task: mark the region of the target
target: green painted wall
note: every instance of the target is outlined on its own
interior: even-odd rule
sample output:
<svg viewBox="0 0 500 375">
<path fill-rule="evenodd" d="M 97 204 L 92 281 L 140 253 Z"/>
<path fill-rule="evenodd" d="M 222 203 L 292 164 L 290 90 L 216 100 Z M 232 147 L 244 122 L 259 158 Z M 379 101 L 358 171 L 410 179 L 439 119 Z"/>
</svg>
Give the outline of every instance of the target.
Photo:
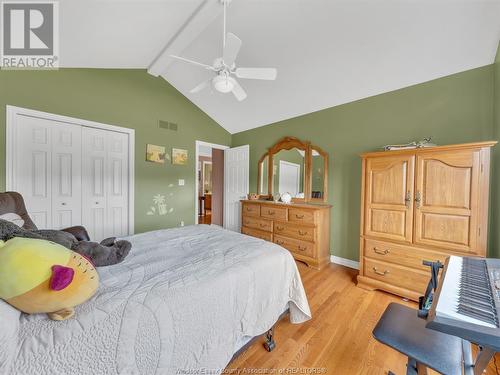
<svg viewBox="0 0 500 375">
<path fill-rule="evenodd" d="M 491 214 L 492 220 L 490 224 L 490 237 L 491 241 L 490 248 L 490 254 L 496 257 L 500 257 L 500 232 L 499 228 L 500 224 L 500 145 L 497 145 L 494 150 L 492 167 L 493 165 L 492 188 L 492 205 Z M 494 138 L 498 140 L 500 137 L 500 42 L 499 45 L 494 66 L 494 79 L 495 84 L 494 93 Z"/>
<path fill-rule="evenodd" d="M 259 158 L 271 145 L 284 136 L 293 136 L 313 142 L 330 154 L 329 189 L 329 202 L 333 204 L 331 222 L 331 250 L 334 255 L 355 260 L 358 260 L 359 241 L 361 166 L 359 154 L 365 151 L 377 150 L 381 146 L 390 143 L 400 143 L 432 136 L 434 141 L 440 144 L 448 144 L 475 141 L 488 140 L 493 137 L 493 120 L 494 70 L 493 66 L 487 66 L 351 103 L 331 108 L 233 135 L 233 146 L 250 144 L 251 162 L 251 191 L 256 191 L 257 162 Z"/>
<path fill-rule="evenodd" d="M 135 226 L 136 232 L 168 227 L 178 226 L 182 219 L 187 225 L 194 222 L 194 162 L 195 140 L 203 140 L 209 142 L 227 145 L 231 145 L 231 135 L 222 128 L 165 81 L 148 75 L 144 70 L 70 69 L 63 69 L 56 71 L 0 71 L 0 143 L 2 150 L 0 154 L 0 190 L 5 190 L 5 105 L 12 105 L 136 129 L 135 166 Z M 146 143 L 166 146 L 168 154 L 172 147 L 188 149 L 189 155 L 189 164 L 185 166 L 174 166 L 168 162 L 164 165 L 145 162 Z M 153 205 L 153 197 L 157 194 L 165 195 L 167 207 L 174 210 L 165 216 L 147 215 L 148 208 Z M 157 125 L 160 119 L 178 123 L 179 128 L 177 132 L 161 129 Z M 185 187 L 177 186 L 180 178 L 185 179 Z"/>
</svg>

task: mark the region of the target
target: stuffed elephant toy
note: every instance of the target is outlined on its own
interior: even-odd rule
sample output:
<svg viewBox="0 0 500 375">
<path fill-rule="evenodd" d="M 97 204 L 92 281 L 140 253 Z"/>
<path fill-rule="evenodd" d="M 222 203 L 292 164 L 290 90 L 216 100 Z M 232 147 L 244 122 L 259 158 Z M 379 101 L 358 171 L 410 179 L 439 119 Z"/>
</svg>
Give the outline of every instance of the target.
<svg viewBox="0 0 500 375">
<path fill-rule="evenodd" d="M 128 254 L 131 248 L 131 243 L 125 240 L 118 240 L 114 237 L 107 238 L 100 243 L 82 240 L 77 239 L 73 234 L 66 231 L 52 230 L 27 230 L 9 221 L 0 219 L 0 240 L 7 241 L 12 238 L 17 237 L 48 240 L 61 245 L 82 255 L 89 259 L 96 267 L 106 266 L 120 263 Z"/>
</svg>

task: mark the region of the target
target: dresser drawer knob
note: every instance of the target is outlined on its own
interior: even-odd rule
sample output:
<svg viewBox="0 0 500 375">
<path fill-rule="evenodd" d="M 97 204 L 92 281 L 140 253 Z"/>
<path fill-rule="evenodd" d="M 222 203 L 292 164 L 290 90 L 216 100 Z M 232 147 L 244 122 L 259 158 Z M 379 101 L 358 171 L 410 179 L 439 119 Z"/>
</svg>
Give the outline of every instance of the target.
<svg viewBox="0 0 500 375">
<path fill-rule="evenodd" d="M 302 247 L 303 246 L 298 245 L 298 249 L 301 251 L 306 251 L 307 249 L 307 247 L 306 246 Z"/>
<path fill-rule="evenodd" d="M 389 250 L 387 249 L 382 250 L 376 247 L 373 248 L 373 249 L 375 253 L 382 255 L 387 255 L 389 252 Z"/>
<path fill-rule="evenodd" d="M 252 211 L 253 209 L 250 207 L 246 207 L 247 212 L 248 211 Z"/>
<path fill-rule="evenodd" d="M 300 230 L 298 231 L 299 235 L 304 236 L 308 234 L 308 232 L 306 231 L 302 231 Z"/>
<path fill-rule="evenodd" d="M 272 215 L 270 216 L 275 215 L 275 212 L 270 210 L 269 210 L 267 211 L 268 215 Z"/>
<path fill-rule="evenodd" d="M 277 226 L 276 229 L 280 231 L 284 230 L 284 227 L 280 226 Z"/>
<path fill-rule="evenodd" d="M 284 241 L 280 240 L 276 240 L 276 243 L 279 245 L 283 245 L 284 243 Z"/>
<path fill-rule="evenodd" d="M 303 219 L 304 217 L 303 213 L 302 215 L 295 214 L 297 215 L 294 216 L 298 219 Z"/>
<path fill-rule="evenodd" d="M 373 271 L 377 274 L 383 276 L 384 276 L 390 272 L 387 270 L 382 271 L 384 272 L 378 271 L 379 270 L 375 267 L 373 267 Z"/>
<path fill-rule="evenodd" d="M 251 223 L 248 221 L 243 222 L 246 224 L 244 225 L 248 225 Z"/>
<path fill-rule="evenodd" d="M 268 225 L 260 223 L 260 227 L 263 228 L 264 228 Z"/>
</svg>

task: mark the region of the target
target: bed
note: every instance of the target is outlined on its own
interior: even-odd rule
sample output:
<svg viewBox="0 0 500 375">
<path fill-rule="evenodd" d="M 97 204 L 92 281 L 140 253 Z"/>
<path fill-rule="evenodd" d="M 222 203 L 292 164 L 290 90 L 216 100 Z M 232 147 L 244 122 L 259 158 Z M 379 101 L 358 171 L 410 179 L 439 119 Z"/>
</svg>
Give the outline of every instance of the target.
<svg viewBox="0 0 500 375">
<path fill-rule="evenodd" d="M 0 374 L 143 374 L 220 373 L 238 350 L 252 338 L 267 332 L 287 309 L 291 323 L 301 323 L 311 318 L 309 306 L 296 264 L 288 251 L 272 243 L 212 226 L 200 225 L 150 232 L 127 237 L 134 247 L 123 263 L 99 269 L 101 281 L 97 294 L 89 301 L 77 307 L 76 318 L 61 322 L 50 321 L 45 315 L 23 315 L 0 300 Z"/>
</svg>

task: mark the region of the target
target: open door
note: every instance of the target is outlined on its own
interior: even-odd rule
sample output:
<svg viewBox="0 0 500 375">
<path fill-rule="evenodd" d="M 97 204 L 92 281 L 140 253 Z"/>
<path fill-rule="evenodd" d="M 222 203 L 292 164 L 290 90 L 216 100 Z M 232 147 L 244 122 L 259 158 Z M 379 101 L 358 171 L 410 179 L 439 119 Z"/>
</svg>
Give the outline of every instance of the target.
<svg viewBox="0 0 500 375">
<path fill-rule="evenodd" d="M 241 227 L 240 199 L 246 199 L 249 191 L 249 145 L 245 145 L 224 150 L 224 163 L 224 214 L 223 216 L 224 228 L 239 232 Z"/>
<path fill-rule="evenodd" d="M 211 224 L 214 225 L 223 226 L 224 188 L 224 150 L 212 148 L 212 207 Z"/>
</svg>

